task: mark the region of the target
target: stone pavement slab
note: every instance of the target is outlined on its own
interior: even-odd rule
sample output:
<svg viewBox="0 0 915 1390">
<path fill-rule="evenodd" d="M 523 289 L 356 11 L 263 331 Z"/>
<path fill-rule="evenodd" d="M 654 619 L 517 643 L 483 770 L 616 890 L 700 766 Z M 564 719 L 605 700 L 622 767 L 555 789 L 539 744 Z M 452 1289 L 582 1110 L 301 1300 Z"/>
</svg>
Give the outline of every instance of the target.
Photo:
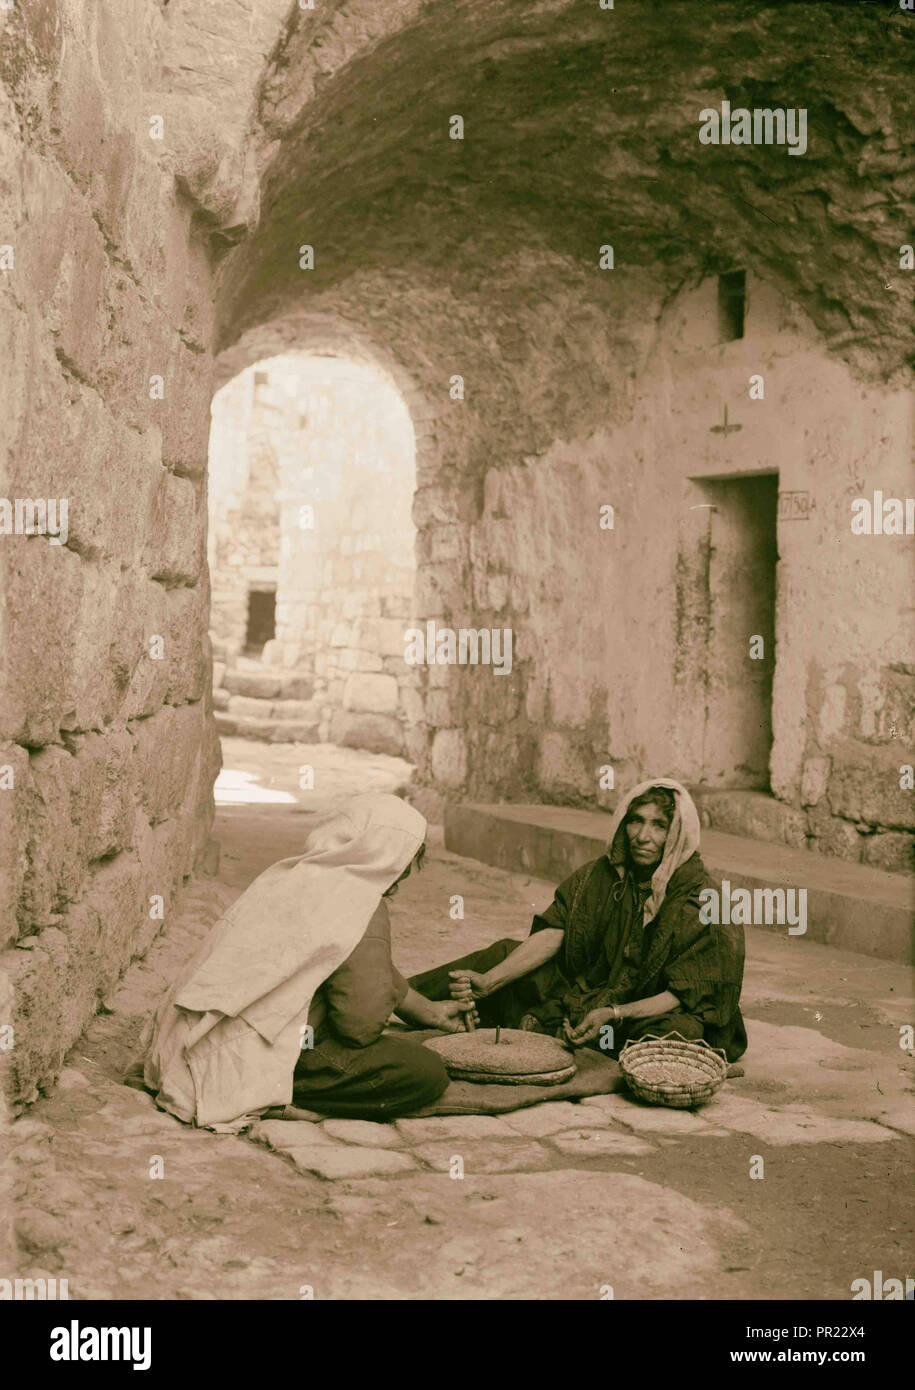
<svg viewBox="0 0 915 1390">
<path fill-rule="evenodd" d="M 582 1102 L 556 1102 L 547 1103 L 513 1112 L 508 1112 L 502 1117 L 509 1126 L 518 1133 L 533 1137 L 540 1137 L 551 1134 L 564 1128 L 579 1126 L 589 1121 L 587 1113 L 580 1108 Z"/>
<path fill-rule="evenodd" d="M 896 1103 L 880 1111 L 873 1117 L 875 1122 L 890 1129 L 915 1138 L 915 1100 L 911 1096 L 907 1099 Z"/>
<path fill-rule="evenodd" d="M 392 1124 L 350 1119 L 331 1118 L 325 1120 L 321 1126 L 322 1131 L 333 1138 L 346 1143 L 378 1148 L 399 1149 L 404 1147 L 404 1138 L 397 1132 Z"/>
<path fill-rule="evenodd" d="M 887 1141 L 895 1137 L 892 1130 L 869 1121 L 846 1119 L 825 1115 L 804 1104 L 796 1103 L 774 1108 L 748 1098 L 731 1095 L 715 1097 L 706 1109 L 710 1120 L 716 1125 L 726 1129 L 748 1134 L 772 1144 L 836 1142 L 850 1143 Z"/>
<path fill-rule="evenodd" d="M 638 1132 L 670 1134 L 675 1135 L 682 1134 L 707 1133 L 711 1128 L 704 1118 L 691 1110 L 649 1105 L 616 1094 L 607 1096 L 587 1098 L 581 1104 L 593 1112 L 602 1113 Z"/>
<path fill-rule="evenodd" d="M 565 1130 L 550 1136 L 550 1142 L 564 1153 L 577 1157 L 584 1157 L 608 1155 L 635 1155 L 653 1153 L 656 1146 L 644 1140 L 616 1129 L 591 1129 L 584 1128 L 577 1130 Z"/>
<path fill-rule="evenodd" d="M 334 1142 L 333 1137 L 326 1132 L 320 1124 L 302 1121 L 261 1120 L 254 1124 L 247 1133 L 249 1138 L 284 1152 L 290 1146 L 305 1146 L 329 1145 Z"/>
<path fill-rule="evenodd" d="M 755 1082 L 778 1082 L 799 1097 L 814 1097 L 818 1110 L 877 1121 L 885 1111 L 915 1110 L 912 1093 L 915 1076 L 911 1055 L 900 1049 L 898 1028 L 891 1024 L 877 1024 L 861 1034 L 874 1048 L 846 1046 L 810 1027 L 801 1027 L 749 1019 L 748 1024 L 749 1045 L 745 1080 L 735 1089 L 727 1083 L 708 1105 L 715 1105 L 720 1095 L 744 1093 Z"/>
<path fill-rule="evenodd" d="M 401 1174 L 415 1170 L 417 1165 L 408 1154 L 388 1149 L 375 1149 L 331 1143 L 326 1145 L 319 1143 L 274 1147 L 276 1151 L 290 1158 L 298 1170 L 327 1179 L 350 1179 L 360 1177 Z"/>
<path fill-rule="evenodd" d="M 550 1153 L 534 1141 L 525 1142 L 515 1134 L 514 1141 L 496 1140 L 472 1140 L 467 1143 L 457 1140 L 445 1142 L 419 1144 L 412 1152 L 427 1165 L 440 1172 L 451 1172 L 456 1157 L 460 1157 L 463 1167 L 463 1175 L 513 1173 L 521 1170 L 546 1167 L 550 1160 Z"/>
<path fill-rule="evenodd" d="M 465 1139 L 516 1138 L 516 1132 L 502 1116 L 476 1115 L 451 1115 L 422 1118 L 408 1118 L 395 1121 L 396 1130 L 408 1143 L 446 1139 Z"/>
</svg>

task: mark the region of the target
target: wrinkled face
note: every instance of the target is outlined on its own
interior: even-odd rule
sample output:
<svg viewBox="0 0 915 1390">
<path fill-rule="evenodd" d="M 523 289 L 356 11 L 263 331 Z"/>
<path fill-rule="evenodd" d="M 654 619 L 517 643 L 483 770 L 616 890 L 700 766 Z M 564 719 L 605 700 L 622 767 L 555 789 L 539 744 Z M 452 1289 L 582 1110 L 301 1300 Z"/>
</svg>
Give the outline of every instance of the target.
<svg viewBox="0 0 915 1390">
<path fill-rule="evenodd" d="M 625 826 L 630 854 L 637 867 L 644 869 L 652 868 L 660 862 L 670 826 L 670 820 L 665 810 L 653 801 L 636 807 L 627 818 Z"/>
</svg>

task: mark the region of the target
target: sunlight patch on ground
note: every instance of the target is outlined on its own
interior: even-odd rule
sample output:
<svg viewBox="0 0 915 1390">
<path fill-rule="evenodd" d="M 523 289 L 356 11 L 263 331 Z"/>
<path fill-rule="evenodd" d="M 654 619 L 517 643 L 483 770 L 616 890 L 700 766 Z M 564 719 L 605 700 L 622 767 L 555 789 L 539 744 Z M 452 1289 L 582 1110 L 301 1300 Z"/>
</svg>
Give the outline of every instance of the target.
<svg viewBox="0 0 915 1390">
<path fill-rule="evenodd" d="M 231 769 L 223 768 L 214 784 L 214 797 L 217 805 L 233 805 L 263 803 L 296 803 L 297 798 L 287 792 L 260 787 L 255 784 L 261 779 L 250 773 Z"/>
</svg>

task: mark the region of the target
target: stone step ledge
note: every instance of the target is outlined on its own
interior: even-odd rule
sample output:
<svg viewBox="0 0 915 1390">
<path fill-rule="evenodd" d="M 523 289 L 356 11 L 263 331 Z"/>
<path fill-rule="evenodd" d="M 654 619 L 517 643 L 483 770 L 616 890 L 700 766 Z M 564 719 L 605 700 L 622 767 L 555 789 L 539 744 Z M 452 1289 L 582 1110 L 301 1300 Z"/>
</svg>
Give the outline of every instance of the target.
<svg viewBox="0 0 915 1390">
<path fill-rule="evenodd" d="M 913 939 L 913 879 L 848 861 L 825 858 L 810 851 L 707 830 L 702 834 L 701 855 L 716 884 L 727 878 L 733 888 L 805 888 L 807 892 L 807 939 L 882 958 L 910 962 L 914 960 Z M 445 808 L 445 846 L 450 851 L 512 872 L 521 870 L 557 883 L 582 864 L 604 852 L 611 816 L 601 812 L 537 804 L 493 804 L 461 803 Z M 760 929 L 787 933 L 787 926 L 773 926 Z"/>
<path fill-rule="evenodd" d="M 319 723 L 294 720 L 261 719 L 216 711 L 215 716 L 216 729 L 220 735 L 244 737 L 268 743 L 319 743 Z"/>
<path fill-rule="evenodd" d="M 251 671 L 231 668 L 223 672 L 221 684 L 230 694 L 268 700 L 285 698 L 299 700 L 309 700 L 314 692 L 314 680 L 300 673 L 278 669 L 266 671 Z"/>
</svg>

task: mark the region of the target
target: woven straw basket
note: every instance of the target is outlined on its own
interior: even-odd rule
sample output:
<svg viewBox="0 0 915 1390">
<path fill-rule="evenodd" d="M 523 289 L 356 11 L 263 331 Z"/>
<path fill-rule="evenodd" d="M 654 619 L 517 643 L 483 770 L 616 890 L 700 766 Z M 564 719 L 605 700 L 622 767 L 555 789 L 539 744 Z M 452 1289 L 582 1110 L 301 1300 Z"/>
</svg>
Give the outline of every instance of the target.
<svg viewBox="0 0 915 1390">
<path fill-rule="evenodd" d="M 677 1032 L 664 1036 L 650 1035 L 625 1043 L 619 1055 L 620 1068 L 629 1087 L 636 1096 L 649 1103 L 678 1108 L 689 1108 L 708 1102 L 727 1077 L 727 1062 L 723 1050 L 713 1048 L 703 1040 L 695 1041 L 686 1040 Z"/>
</svg>

